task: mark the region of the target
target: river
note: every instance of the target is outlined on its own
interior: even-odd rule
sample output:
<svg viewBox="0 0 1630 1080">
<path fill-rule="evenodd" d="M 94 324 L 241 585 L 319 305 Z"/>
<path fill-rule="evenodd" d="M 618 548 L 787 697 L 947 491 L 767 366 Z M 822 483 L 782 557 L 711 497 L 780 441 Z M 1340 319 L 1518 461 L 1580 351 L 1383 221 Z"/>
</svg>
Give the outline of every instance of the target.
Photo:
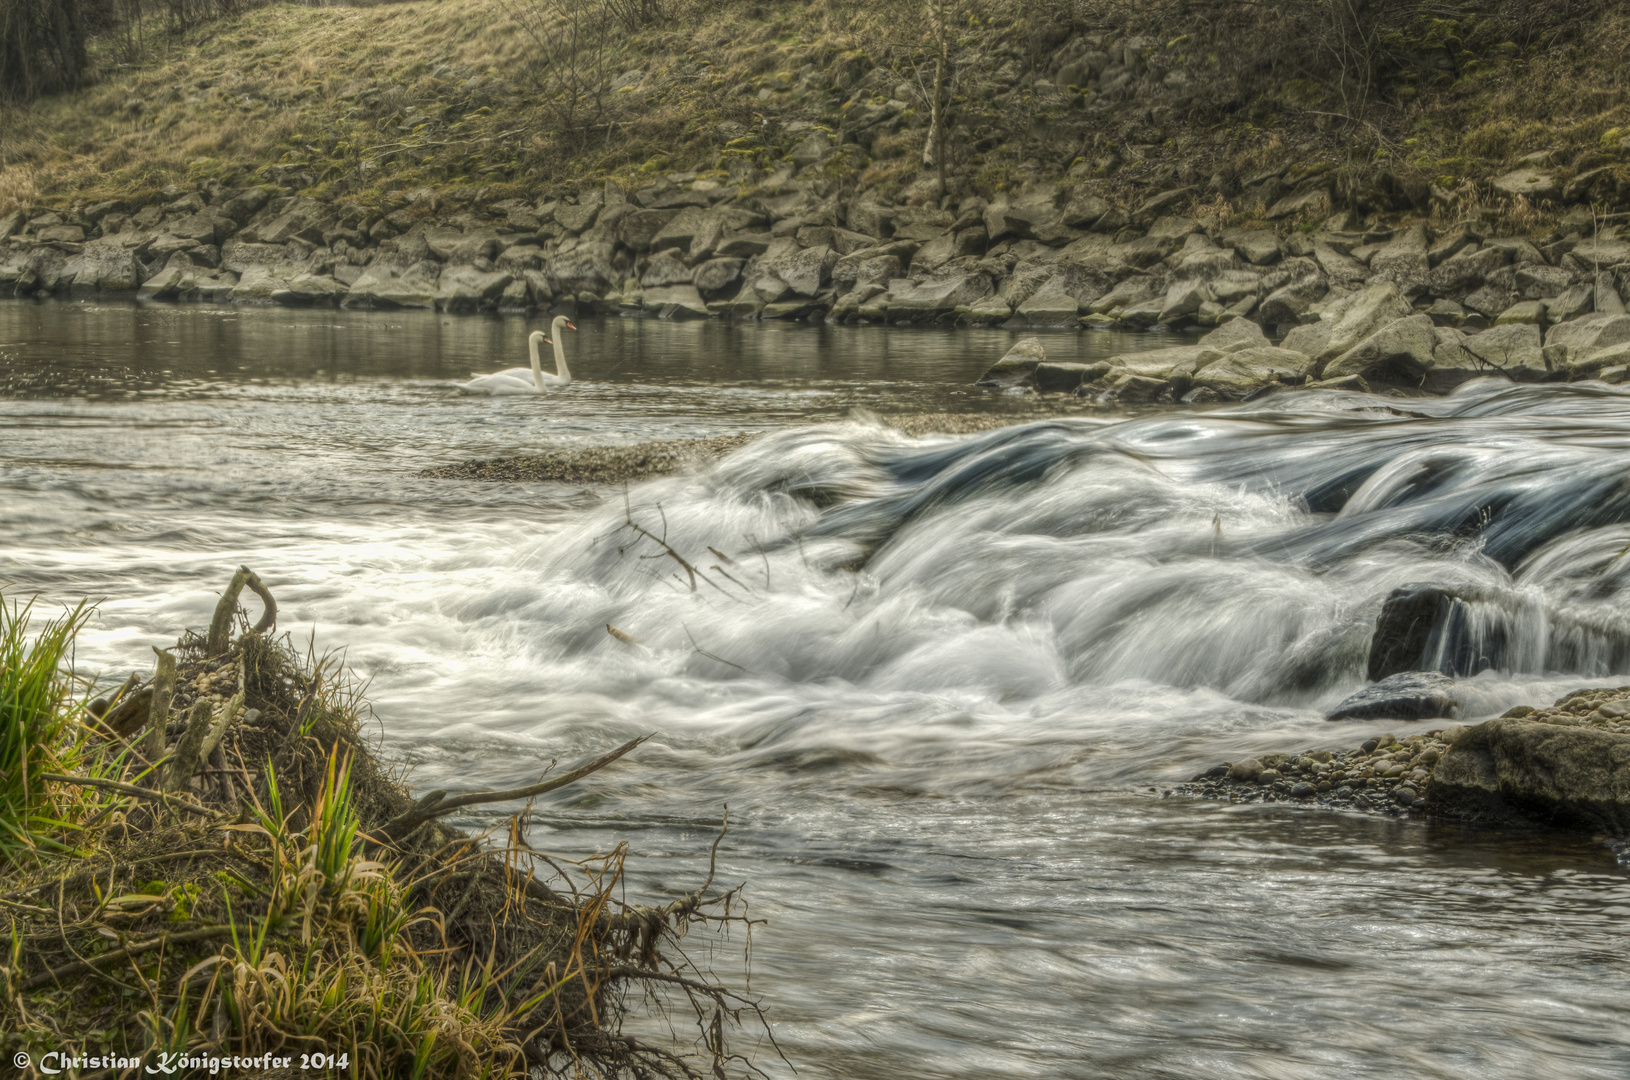
<svg viewBox="0 0 1630 1080">
<path fill-rule="evenodd" d="M 731 817 L 718 871 L 752 902 L 751 993 L 767 1003 L 778 1043 L 801 1077 L 1622 1077 L 1630 1073 L 1625 931 L 1630 875 L 1600 841 L 1268 806 L 1229 806 L 1161 796 L 1196 770 L 1247 752 L 1333 747 L 1440 724 L 1325 723 L 1322 711 L 1363 684 L 1368 633 L 1389 590 L 1419 580 L 1479 587 L 1526 605 L 1532 662 L 1462 680 L 1467 720 L 1628 676 L 1586 642 L 1558 670 L 1547 619 L 1564 610 L 1612 624 L 1624 599 L 1630 392 L 1481 383 L 1426 403 L 1303 393 L 1220 410 L 1038 418 L 1035 402 L 970 386 L 1013 334 L 597 319 L 569 337 L 576 385 L 538 398 L 464 398 L 450 382 L 524 361 L 525 321 L 512 317 L 0 303 L 0 582 L 9 597 L 101 601 L 75 660 L 110 680 L 151 666 L 150 648 L 206 623 L 217 592 L 239 562 L 257 569 L 280 599 L 280 629 L 335 649 L 370 683 L 382 748 L 417 789 L 507 787 L 644 732 L 654 739 L 621 764 L 539 805 L 531 843 L 576 858 L 628 841 L 629 899 L 661 900 L 698 885 L 725 805 Z M 702 473 L 616 489 L 418 479 L 420 468 L 475 458 L 756 430 L 770 433 Z M 870 414 L 998 411 L 1026 426 L 915 441 L 876 424 Z M 1096 333 L 1047 337 L 1054 358 L 1086 359 L 1172 340 Z M 748 941 L 687 939 L 697 957 L 740 985 Z M 748 1024 L 737 1041 L 772 1077 L 793 1075 Z M 703 573 L 700 582 L 626 527 L 629 518 L 667 540 Z"/>
</svg>

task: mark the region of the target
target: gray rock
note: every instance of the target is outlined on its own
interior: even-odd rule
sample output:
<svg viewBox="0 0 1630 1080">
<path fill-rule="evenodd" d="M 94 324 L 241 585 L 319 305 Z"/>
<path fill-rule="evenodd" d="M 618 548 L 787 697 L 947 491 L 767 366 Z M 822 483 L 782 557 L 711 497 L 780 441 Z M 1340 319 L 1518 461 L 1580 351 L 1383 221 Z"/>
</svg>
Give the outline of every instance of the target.
<svg viewBox="0 0 1630 1080">
<path fill-rule="evenodd" d="M 1238 252 L 1239 256 L 1246 261 L 1258 265 L 1265 265 L 1275 262 L 1280 257 L 1281 249 L 1279 240 L 1273 230 L 1265 229 L 1247 230 L 1243 229 L 1225 230 L 1222 235 L 1222 243 Z"/>
<path fill-rule="evenodd" d="M 1545 316 L 1545 306 L 1543 301 L 1518 301 L 1500 313 L 1495 320 L 1495 326 L 1515 324 L 1531 324 L 1537 327 L 1544 324 Z"/>
<path fill-rule="evenodd" d="M 988 277 L 980 273 L 954 275 L 938 280 L 932 280 L 900 290 L 891 288 L 887 298 L 890 321 L 922 321 L 969 306 L 992 294 L 994 290 Z"/>
<path fill-rule="evenodd" d="M 1117 284 L 1110 291 L 1088 305 L 1088 311 L 1097 314 L 1106 314 L 1161 297 L 1165 290 L 1163 281 L 1155 276 L 1138 274 L 1128 277 Z"/>
<path fill-rule="evenodd" d="M 1313 255 L 1316 261 L 1332 282 L 1351 284 L 1363 282 L 1370 276 L 1370 271 L 1365 265 L 1345 254 L 1324 243 L 1315 243 Z"/>
<path fill-rule="evenodd" d="M 1038 328 L 1075 326 L 1079 314 L 1080 304 L 1076 296 L 1067 291 L 1063 277 L 1054 277 L 1038 289 L 1015 308 L 1010 328 L 1034 327 Z"/>
<path fill-rule="evenodd" d="M 1329 201 L 1327 193 L 1321 189 L 1313 189 L 1302 193 L 1292 194 L 1278 200 L 1267 212 L 1266 217 L 1270 220 L 1277 220 L 1298 215 L 1302 213 L 1318 213 L 1328 209 Z"/>
<path fill-rule="evenodd" d="M 578 234 L 591 226 L 599 215 L 603 202 L 603 196 L 599 198 L 588 198 L 575 205 L 557 204 L 554 211 L 554 221 L 570 233 Z"/>
<path fill-rule="evenodd" d="M 1371 258 L 1369 265 L 1372 275 L 1367 281 L 1371 285 L 1387 282 L 1393 283 L 1407 300 L 1427 292 L 1430 285 L 1431 270 L 1427 254 L 1428 245 L 1424 225 L 1397 232 L 1389 244 Z"/>
<path fill-rule="evenodd" d="M 1302 314 L 1328 291 L 1325 282 L 1317 278 L 1304 278 L 1289 283 L 1269 293 L 1262 301 L 1258 311 L 1258 317 L 1263 324 L 1274 326 L 1298 323 Z"/>
<path fill-rule="evenodd" d="M 1518 718 L 1500 718 L 1471 728 L 1454 741 L 1436 768 L 1427 796 L 1427 809 L 1435 814 L 1467 820 L 1540 824 L 1622 836 L 1630 831 L 1630 737 L 1588 727 L 1531 722 Z"/>
<path fill-rule="evenodd" d="M 1593 378 L 1602 378 L 1606 381 L 1620 382 L 1624 380 L 1616 378 L 1609 379 L 1604 375 L 1608 371 L 1630 363 L 1630 342 L 1624 342 L 1591 351 L 1581 356 L 1566 356 L 1564 362 L 1568 375 L 1572 379 Z"/>
<path fill-rule="evenodd" d="M 550 256 L 545 268 L 546 277 L 558 284 L 558 291 L 572 296 L 585 291 L 603 296 L 615 284 L 620 282 L 621 276 L 613 264 L 613 244 L 603 242 L 579 242 L 569 250 Z"/>
<path fill-rule="evenodd" d="M 1243 782 L 1254 782 L 1258 780 L 1264 771 L 1264 764 L 1258 758 L 1248 758 L 1234 763 L 1230 766 L 1227 774 L 1229 778 Z"/>
<path fill-rule="evenodd" d="M 289 280 L 286 287 L 274 290 L 271 295 L 272 302 L 286 306 L 336 304 L 343 300 L 349 291 L 345 285 L 330 276 L 301 273 Z"/>
<path fill-rule="evenodd" d="M 1232 320 L 1203 336 L 1197 341 L 1200 347 L 1227 353 L 1269 346 L 1269 342 L 1260 325 L 1250 320 L 1241 318 Z"/>
<path fill-rule="evenodd" d="M 640 276 L 639 282 L 643 289 L 678 284 L 692 284 L 696 271 L 686 265 L 673 250 L 659 252 L 651 258 L 646 270 Z"/>
<path fill-rule="evenodd" d="M 720 238 L 714 254 L 721 257 L 749 258 L 761 255 L 767 252 L 774 239 L 771 233 L 763 231 L 750 231 L 729 234 Z"/>
<path fill-rule="evenodd" d="M 1556 181 L 1551 174 L 1539 168 L 1530 166 L 1516 169 L 1504 174 L 1492 181 L 1493 188 L 1513 196 L 1522 196 L 1532 201 L 1554 197 L 1560 191 Z"/>
<path fill-rule="evenodd" d="M 1532 324 L 1508 324 L 1477 333 L 1462 340 L 1461 345 L 1475 357 L 1517 381 L 1531 382 L 1542 381 L 1552 374 L 1553 369 L 1542 351 L 1540 328 Z"/>
<path fill-rule="evenodd" d="M 1581 283 L 1566 287 L 1558 295 L 1545 300 L 1545 322 L 1550 323 L 1558 323 L 1574 319 L 1593 312 L 1596 287 L 1590 283 Z"/>
<path fill-rule="evenodd" d="M 407 266 L 375 261 L 351 287 L 343 303 L 343 307 L 406 308 L 434 308 L 439 293 L 440 265 L 429 261 L 420 261 Z"/>
<path fill-rule="evenodd" d="M 1155 402 L 1170 394 L 1174 388 L 1168 380 L 1156 378 L 1130 372 L 1126 372 L 1114 377 L 1105 396 L 1107 401 L 1125 404 L 1147 404 Z"/>
<path fill-rule="evenodd" d="M 1377 381 L 1415 386 L 1433 364 L 1433 353 L 1437 340 L 1431 318 L 1422 314 L 1397 320 L 1383 327 L 1326 365 L 1320 373 L 1322 379 L 1340 378 L 1349 375 L 1360 375 L 1372 384 Z"/>
<path fill-rule="evenodd" d="M 823 247 L 803 249 L 778 259 L 768 259 L 760 264 L 760 270 L 769 269 L 784 281 L 793 292 L 801 296 L 812 297 L 826 284 L 839 257 L 830 247 Z"/>
<path fill-rule="evenodd" d="M 1209 388 L 1225 399 L 1238 399 L 1263 386 L 1300 383 L 1307 379 L 1314 366 L 1313 358 L 1298 352 L 1265 345 L 1229 353 L 1220 359 L 1201 365 L 1193 376 L 1196 384 Z"/>
<path fill-rule="evenodd" d="M 1508 308 L 1519 299 L 1515 284 L 1516 266 L 1506 265 L 1486 274 L 1483 285 L 1464 296 L 1461 301 L 1464 306 L 1491 318 Z"/>
<path fill-rule="evenodd" d="M 1571 284 L 1571 275 L 1564 269 L 1543 264 L 1525 264 L 1518 267 L 1515 274 L 1515 285 L 1521 298 L 1527 300 L 1545 299 L 1557 296 Z"/>
<path fill-rule="evenodd" d="M 1445 259 L 1432 270 L 1429 280 L 1430 288 L 1434 295 L 1460 301 L 1483 285 L 1488 275 L 1509 262 L 1510 252 L 1498 247 L 1481 248 L 1472 245 Z"/>
<path fill-rule="evenodd" d="M 1409 720 L 1455 717 L 1460 704 L 1455 692 L 1455 680 L 1436 672 L 1410 671 L 1389 676 L 1349 696 L 1328 713 L 1324 719 L 1331 721 L 1388 719 Z"/>
<path fill-rule="evenodd" d="M 493 309 L 504 290 L 514 279 L 511 274 L 497 271 L 485 272 L 470 265 L 454 264 L 444 268 L 439 277 L 436 306 L 444 310 L 454 312 L 469 312 Z"/>
<path fill-rule="evenodd" d="M 122 293 L 136 291 L 142 284 L 142 268 L 132 253 L 121 245 L 110 241 L 93 241 L 86 244 L 80 253 L 70 258 L 63 267 L 62 276 L 71 278 L 70 289 L 72 296 L 85 297 L 100 293 Z"/>
<path fill-rule="evenodd" d="M 1194 345 L 1187 345 L 1119 354 L 1110 358 L 1108 362 L 1118 371 L 1164 381 L 1180 376 L 1189 377 L 1195 373 L 1203 359 L 1215 359 L 1216 355 L 1213 351 Z"/>
<path fill-rule="evenodd" d="M 634 251 L 643 254 L 651 249 L 655 237 L 682 212 L 675 209 L 643 209 L 630 212 L 620 217 L 615 226 L 615 235 L 617 240 Z M 557 219 L 561 211 L 557 210 Z"/>
<path fill-rule="evenodd" d="M 726 237 L 769 224 L 764 215 L 747 209 L 721 206 L 708 208 L 690 207 L 682 209 L 652 235 L 651 246 L 653 252 L 673 247 L 685 251 L 692 262 L 706 258 L 717 250 Z"/>
<path fill-rule="evenodd" d="M 739 280 L 744 262 L 737 258 L 714 258 L 702 263 L 695 269 L 692 280 L 697 289 L 705 293 L 719 292 L 729 287 Z"/>
<path fill-rule="evenodd" d="M 695 286 L 689 283 L 660 286 L 645 290 L 642 303 L 646 308 L 655 310 L 660 318 L 706 317 L 710 312 L 710 308 L 702 299 Z"/>
<path fill-rule="evenodd" d="M 1596 313 L 1552 326 L 1544 335 L 1544 346 L 1565 348 L 1573 355 L 1582 355 L 1608 346 L 1630 341 L 1630 315 L 1605 313 Z"/>
<path fill-rule="evenodd" d="M 1301 799 L 1312 798 L 1317 793 L 1315 788 L 1312 784 L 1305 781 L 1295 783 L 1291 788 L 1290 793 L 1291 797 Z"/>
<path fill-rule="evenodd" d="M 976 381 L 976 385 L 1010 387 L 1029 384 L 1038 365 L 1046 361 L 1045 347 L 1038 337 L 1030 336 L 1019 340 Z"/>
<path fill-rule="evenodd" d="M 1417 794 L 1414 788 L 1406 784 L 1402 784 L 1393 790 L 1392 795 L 1393 800 L 1402 807 L 1409 808 L 1417 801 Z"/>
</svg>

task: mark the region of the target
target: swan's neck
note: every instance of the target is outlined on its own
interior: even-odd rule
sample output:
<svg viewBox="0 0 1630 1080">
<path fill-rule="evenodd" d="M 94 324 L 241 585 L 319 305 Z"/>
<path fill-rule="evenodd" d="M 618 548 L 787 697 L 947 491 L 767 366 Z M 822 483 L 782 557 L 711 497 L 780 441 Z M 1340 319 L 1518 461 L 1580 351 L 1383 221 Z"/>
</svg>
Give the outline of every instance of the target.
<svg viewBox="0 0 1630 1080">
<path fill-rule="evenodd" d="M 552 340 L 554 355 L 557 366 L 557 375 L 562 385 L 570 383 L 572 378 L 567 364 L 562 338 L 563 336 L 558 330 Z"/>
<path fill-rule="evenodd" d="M 541 392 L 544 388 L 544 384 L 538 338 L 529 338 L 529 351 L 531 368 L 535 387 Z"/>
</svg>

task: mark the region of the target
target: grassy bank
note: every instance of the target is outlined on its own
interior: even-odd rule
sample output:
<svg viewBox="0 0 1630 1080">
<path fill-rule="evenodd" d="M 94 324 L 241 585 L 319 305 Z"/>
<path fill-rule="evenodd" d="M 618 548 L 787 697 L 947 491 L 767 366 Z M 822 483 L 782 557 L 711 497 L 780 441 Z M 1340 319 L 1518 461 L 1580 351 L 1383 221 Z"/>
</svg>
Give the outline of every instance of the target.
<svg viewBox="0 0 1630 1080">
<path fill-rule="evenodd" d="M 600 12 L 566 0 L 423 1 L 367 7 L 270 5 L 155 39 L 132 62 L 122 41 L 92 41 L 92 85 L 7 110 L 0 171 L 0 215 L 15 206 L 129 200 L 171 185 L 277 183 L 374 206 L 389 192 L 432 186 L 453 203 L 545 194 L 557 185 L 615 178 L 635 187 L 657 174 L 684 170 L 748 181 L 778 169 L 813 128 L 833 133 L 846 149 L 819 167 L 843 188 L 891 197 L 918 181 L 934 103 L 935 38 L 915 5 L 826 1 L 649 5 L 638 22 L 589 19 L 592 41 L 565 58 L 584 70 L 565 83 L 559 75 L 570 19 Z M 1585 1 L 1542 10 L 1488 0 L 1437 9 L 1376 2 L 1360 54 L 1331 51 L 1340 27 L 1319 22 L 1319 6 L 1284 0 L 1194 11 L 1184 4 L 1066 4 L 1027 0 L 1010 5 L 948 4 L 944 88 L 947 165 L 961 192 L 989 196 L 1032 180 L 1069 176 L 1121 201 L 1181 184 L 1244 206 L 1275 195 L 1263 182 L 1330 172 L 1332 188 L 1378 202 L 1423 203 L 1432 186 L 1465 199 L 1502 196 L 1489 183 L 1538 154 L 1557 188 L 1530 200 L 1536 211 L 1585 176 L 1579 199 L 1615 206 L 1630 196 L 1629 16 L 1619 6 Z M 900 122 L 877 138 L 844 138 L 858 111 L 892 100 L 908 106 Z"/>
<path fill-rule="evenodd" d="M 41 1064 L 46 1053 L 141 1062 L 282 1057 L 294 1068 L 368 1077 L 495 1077 L 528 1075 L 723 1075 L 725 1015 L 745 1003 L 678 957 L 673 938 L 691 925 L 740 920 L 726 910 L 734 891 L 710 891 L 712 881 L 658 909 L 621 903 L 622 848 L 584 864 L 534 863 L 523 813 L 511 818 L 504 836 L 469 836 L 439 819 L 464 806 L 531 799 L 615 762 L 639 740 L 525 790 L 411 797 L 366 742 L 367 705 L 334 658 L 298 653 L 272 634 L 270 595 L 252 574 L 239 572 L 207 635 L 190 634 L 160 655 L 155 675 L 93 700 L 65 666 L 85 607 L 29 630 L 29 608 L 0 609 L 0 901 L 8 935 L 0 982 L 9 1049 Z M 646 1045 L 619 1032 L 625 994 L 641 986 L 687 995 L 712 1031 L 701 1054 Z M 238 589 L 247 584 L 268 598 L 267 618 L 235 635 Z M 119 1063 L 106 1071 L 81 1063 L 84 1076 L 124 1074 Z M 556 865 L 547 884 L 535 870 Z"/>
</svg>

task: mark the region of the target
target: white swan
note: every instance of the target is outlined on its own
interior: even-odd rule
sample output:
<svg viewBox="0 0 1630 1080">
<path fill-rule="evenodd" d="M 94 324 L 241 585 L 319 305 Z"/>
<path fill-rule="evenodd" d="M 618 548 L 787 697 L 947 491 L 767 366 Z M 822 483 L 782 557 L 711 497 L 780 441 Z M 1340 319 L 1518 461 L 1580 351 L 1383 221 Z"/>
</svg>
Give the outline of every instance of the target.
<svg viewBox="0 0 1630 1080">
<path fill-rule="evenodd" d="M 512 368 L 490 374 L 477 376 L 458 387 L 465 393 L 497 395 L 542 393 L 545 389 L 568 386 L 572 381 L 561 337 L 561 329 L 578 329 L 564 316 L 556 316 L 551 325 L 552 338 L 539 331 L 533 331 L 528 338 L 530 368 Z M 554 375 L 542 371 L 539 345 L 543 342 L 551 343 L 558 371 Z"/>
</svg>

